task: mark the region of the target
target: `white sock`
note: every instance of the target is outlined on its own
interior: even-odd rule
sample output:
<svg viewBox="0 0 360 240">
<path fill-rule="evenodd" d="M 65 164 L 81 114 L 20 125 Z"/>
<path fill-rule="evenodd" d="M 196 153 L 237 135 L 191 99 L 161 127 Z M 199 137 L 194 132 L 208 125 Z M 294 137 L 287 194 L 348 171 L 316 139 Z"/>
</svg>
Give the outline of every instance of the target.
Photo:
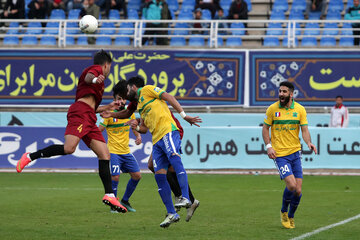
<svg viewBox="0 0 360 240">
<path fill-rule="evenodd" d="M 106 195 L 109 197 L 114 197 L 116 196 L 112 193 L 107 193 Z"/>
</svg>

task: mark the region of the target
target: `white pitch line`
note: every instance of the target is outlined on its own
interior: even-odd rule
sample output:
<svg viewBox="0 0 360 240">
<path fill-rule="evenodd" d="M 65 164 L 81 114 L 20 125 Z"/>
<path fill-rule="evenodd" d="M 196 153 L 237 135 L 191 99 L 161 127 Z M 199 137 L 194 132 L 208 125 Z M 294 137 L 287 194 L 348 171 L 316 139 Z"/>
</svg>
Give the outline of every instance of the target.
<svg viewBox="0 0 360 240">
<path fill-rule="evenodd" d="M 359 214 L 355 216 L 344 220 L 337 223 L 332 224 L 324 227 L 322 227 L 311 232 L 306 233 L 300 236 L 290 239 L 291 240 L 301 240 L 316 234 L 327 230 L 347 223 L 357 219 L 360 218 L 360 214 Z"/>
</svg>

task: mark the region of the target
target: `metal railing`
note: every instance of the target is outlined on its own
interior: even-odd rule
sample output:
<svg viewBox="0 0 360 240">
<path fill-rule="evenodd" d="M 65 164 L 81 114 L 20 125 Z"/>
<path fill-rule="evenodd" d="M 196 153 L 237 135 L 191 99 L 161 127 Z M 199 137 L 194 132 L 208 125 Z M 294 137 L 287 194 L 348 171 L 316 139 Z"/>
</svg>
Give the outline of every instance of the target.
<svg viewBox="0 0 360 240">
<path fill-rule="evenodd" d="M 3 33 L 0 33 L 0 38 L 4 38 L 7 36 L 16 36 L 21 39 L 25 36 L 34 36 L 39 39 L 44 36 L 52 36 L 56 38 L 58 47 L 67 47 L 67 37 L 71 37 L 78 38 L 82 36 L 97 38 L 104 36 L 108 36 L 112 39 L 119 37 L 129 37 L 132 41 L 132 47 L 142 47 L 142 39 L 148 37 L 167 38 L 182 37 L 188 40 L 192 38 L 205 38 L 209 43 L 203 47 L 219 48 L 219 39 L 225 40 L 231 38 L 240 38 L 244 41 L 257 41 L 262 47 L 262 42 L 264 38 L 271 37 L 282 39 L 288 39 L 287 47 L 291 48 L 300 47 L 295 43 L 305 37 L 313 36 L 319 39 L 324 36 L 323 32 L 325 28 L 322 26 L 328 23 L 336 23 L 338 28 L 326 28 L 329 30 L 338 30 L 338 34 L 330 35 L 338 40 L 340 37 L 349 38 L 355 37 L 350 33 L 354 30 L 360 31 L 360 28 L 351 28 L 351 23 L 356 23 L 355 21 L 343 20 L 245 20 L 241 21 L 225 20 L 200 20 L 195 22 L 209 26 L 207 28 L 193 28 L 194 20 L 161 20 L 157 21 L 143 20 L 99 20 L 99 28 L 95 34 L 85 34 L 81 33 L 77 25 L 79 20 L 57 20 L 53 19 L 47 20 L 30 20 L 26 19 L 16 20 L 1 19 L 0 22 L 5 23 L 6 27 L 2 27 Z M 314 35 L 304 35 L 305 27 L 307 23 L 318 23 L 320 27 L 320 34 Z M 59 23 L 59 27 L 31 27 L 26 26 L 31 22 L 38 22 L 46 24 L 50 22 L 55 22 Z M 271 23 L 281 23 L 281 28 L 272 28 L 272 30 L 282 30 L 283 34 L 270 35 L 265 33 L 270 29 L 267 26 Z M 261 26 L 259 27 L 251 27 L 245 28 L 240 26 L 239 28 L 230 27 L 231 24 L 240 22 L 244 24 Z M 165 27 L 157 28 L 146 28 L 146 23 L 160 23 Z M 164 33 L 163 34 L 151 35 L 145 35 L 145 30 L 151 30 Z M 346 22 L 348 34 L 341 35 L 342 27 Z M 11 27 L 7 26 L 12 22 L 18 22 L 22 24 L 18 27 Z M 121 28 L 122 23 L 132 23 L 133 27 Z M 114 23 L 114 27 L 102 27 L 103 24 L 109 22 Z M 31 30 L 35 30 L 40 28 L 42 33 L 27 33 Z M 182 28 L 174 27 L 180 23 L 188 25 Z M 187 31 L 187 33 L 179 35 L 175 33 L 177 31 Z M 225 28 L 220 28 L 219 25 L 225 23 L 229 25 Z M 123 29 L 132 32 L 127 34 L 120 33 Z M 111 34 L 102 34 L 103 31 L 110 31 L 114 32 Z M 56 33 L 47 33 L 46 29 L 51 30 L 55 30 Z M 202 34 L 198 35 L 192 32 L 201 30 Z M 9 32 L 10 29 L 19 31 L 16 33 Z"/>
</svg>

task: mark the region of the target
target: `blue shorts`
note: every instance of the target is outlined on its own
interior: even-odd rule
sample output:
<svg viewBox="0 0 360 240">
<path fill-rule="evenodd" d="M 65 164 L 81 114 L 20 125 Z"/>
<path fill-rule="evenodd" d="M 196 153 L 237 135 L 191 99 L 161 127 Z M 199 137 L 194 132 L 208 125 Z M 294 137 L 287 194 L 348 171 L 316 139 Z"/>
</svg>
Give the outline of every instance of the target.
<svg viewBox="0 0 360 240">
<path fill-rule="evenodd" d="M 120 175 L 120 169 L 123 173 L 136 172 L 140 172 L 140 169 L 138 164 L 133 154 L 112 154 L 111 152 L 110 157 L 111 171 L 111 175 L 114 176 Z"/>
<path fill-rule="evenodd" d="M 181 142 L 180 135 L 178 131 L 172 131 L 167 134 L 161 139 L 153 146 L 152 157 L 153 155 L 153 163 L 155 172 L 161 169 L 165 169 L 167 170 L 169 165 L 171 164 L 169 160 L 169 159 L 174 153 L 180 155 L 181 153 Z"/>
<path fill-rule="evenodd" d="M 280 176 L 281 180 L 290 175 L 294 175 L 296 179 L 297 178 L 303 178 L 303 174 L 301 160 L 301 151 L 299 151 L 294 153 L 287 156 L 279 157 L 274 160 L 275 164 L 278 169 Z"/>
</svg>

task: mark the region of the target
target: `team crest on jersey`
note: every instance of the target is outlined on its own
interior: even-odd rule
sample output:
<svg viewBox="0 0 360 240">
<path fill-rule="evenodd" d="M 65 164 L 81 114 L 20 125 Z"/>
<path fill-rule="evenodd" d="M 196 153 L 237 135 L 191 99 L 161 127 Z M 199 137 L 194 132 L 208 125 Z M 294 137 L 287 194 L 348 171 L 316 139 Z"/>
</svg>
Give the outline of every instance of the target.
<svg viewBox="0 0 360 240">
<path fill-rule="evenodd" d="M 280 115 L 280 112 L 275 112 L 275 117 L 280 117 L 281 113 Z"/>
<path fill-rule="evenodd" d="M 297 115 L 297 112 L 294 112 L 293 115 L 293 117 L 297 117 L 298 113 Z"/>
<path fill-rule="evenodd" d="M 154 90 L 154 91 L 159 92 L 161 89 L 159 87 L 155 87 Z"/>
</svg>

